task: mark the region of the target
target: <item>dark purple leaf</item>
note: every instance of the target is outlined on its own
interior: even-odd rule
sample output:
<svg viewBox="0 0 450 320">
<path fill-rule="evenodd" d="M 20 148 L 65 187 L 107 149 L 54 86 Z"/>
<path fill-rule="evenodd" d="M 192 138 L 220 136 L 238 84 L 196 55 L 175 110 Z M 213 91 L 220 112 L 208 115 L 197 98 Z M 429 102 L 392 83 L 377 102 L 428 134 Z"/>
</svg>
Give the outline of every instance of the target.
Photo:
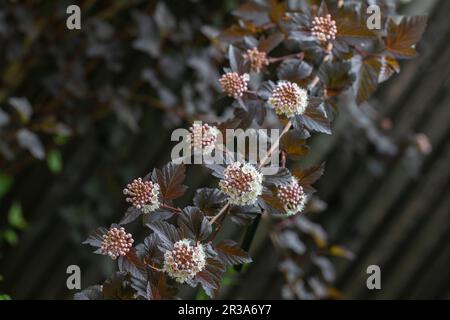
<svg viewBox="0 0 450 320">
<path fill-rule="evenodd" d="M 129 223 L 135 220 L 143 213 L 141 209 L 138 209 L 134 207 L 129 207 L 125 213 L 124 217 L 122 219 L 119 223 L 120 225 L 124 225 Z"/>
<path fill-rule="evenodd" d="M 134 248 L 128 252 L 126 256 L 122 256 L 118 258 L 118 265 L 119 271 L 128 273 L 132 276 L 136 278 L 145 279 L 145 266 L 136 253 L 135 249 Z"/>
<path fill-rule="evenodd" d="M 203 241 L 207 239 L 211 233 L 212 229 L 211 225 L 200 210 L 199 208 L 195 207 L 186 207 L 183 211 L 178 218 L 178 224 L 181 230 L 182 238 L 188 238 L 193 239 L 196 241 Z"/>
<path fill-rule="evenodd" d="M 185 173 L 186 169 L 184 164 L 177 164 L 170 162 L 164 166 L 162 170 L 155 168 L 152 175 L 152 180 L 158 183 L 161 189 L 161 194 L 164 201 L 170 202 L 170 201 L 180 197 L 184 194 L 187 188 L 183 183 L 185 179 Z"/>
<path fill-rule="evenodd" d="M 282 80 L 285 80 L 293 82 L 297 82 L 310 76 L 313 70 L 311 65 L 304 61 L 297 59 L 288 59 L 283 61 L 280 65 L 277 70 L 277 77 Z"/>
<path fill-rule="evenodd" d="M 315 183 L 323 174 L 324 173 L 325 163 L 322 163 L 322 164 L 311 167 L 307 169 L 297 169 L 293 171 L 293 175 L 297 178 L 299 183 L 303 188 L 306 192 L 315 192 L 315 190 L 311 185 Z"/>
<path fill-rule="evenodd" d="M 196 274 L 194 278 L 190 283 L 195 286 L 195 285 L 200 284 L 204 290 L 207 295 L 211 298 L 217 297 L 220 288 L 220 284 L 222 279 L 223 274 L 225 270 L 225 266 L 219 261 L 215 259 L 208 258 L 206 262 L 206 268 L 202 271 Z"/>
<path fill-rule="evenodd" d="M 276 174 L 270 175 L 265 175 L 263 180 L 264 184 L 269 185 L 285 185 L 290 183 L 292 179 L 292 176 L 290 172 L 287 168 L 279 168 L 278 172 Z"/>
<path fill-rule="evenodd" d="M 83 242 L 83 244 L 87 244 L 97 248 L 100 248 L 103 240 L 103 235 L 105 235 L 108 231 L 107 229 L 103 227 L 100 227 L 95 230 L 95 231 L 91 233 L 87 239 Z"/>
<path fill-rule="evenodd" d="M 411 58 L 417 55 L 414 45 L 420 40 L 426 27 L 427 19 L 425 16 L 413 16 L 411 17 L 403 17 L 403 18 L 398 25 L 394 22 L 392 18 L 388 19 L 387 26 L 386 49 L 399 58 Z"/>
<path fill-rule="evenodd" d="M 181 240 L 180 234 L 175 226 L 164 221 L 156 221 L 152 223 L 146 225 L 152 230 L 153 230 L 156 235 L 160 240 L 159 247 L 164 250 L 171 250 L 175 242 Z"/>
<path fill-rule="evenodd" d="M 103 296 L 105 300 L 135 300 L 135 290 L 132 288 L 129 275 L 123 272 L 116 272 L 112 277 L 105 281 L 102 287 Z"/>
<path fill-rule="evenodd" d="M 102 286 L 98 285 L 94 285 L 87 288 L 79 292 L 74 295 L 74 300 L 103 300 Z"/>
<path fill-rule="evenodd" d="M 223 240 L 215 246 L 217 252 L 220 260 L 226 265 L 237 265 L 247 263 L 251 263 L 252 260 L 248 253 L 241 249 L 237 243 L 232 240 Z"/>
<path fill-rule="evenodd" d="M 194 196 L 193 202 L 195 206 L 199 208 L 204 214 L 211 216 L 217 214 L 219 210 L 224 206 L 227 196 L 218 189 L 206 188 L 201 189 L 197 190 Z"/>
</svg>

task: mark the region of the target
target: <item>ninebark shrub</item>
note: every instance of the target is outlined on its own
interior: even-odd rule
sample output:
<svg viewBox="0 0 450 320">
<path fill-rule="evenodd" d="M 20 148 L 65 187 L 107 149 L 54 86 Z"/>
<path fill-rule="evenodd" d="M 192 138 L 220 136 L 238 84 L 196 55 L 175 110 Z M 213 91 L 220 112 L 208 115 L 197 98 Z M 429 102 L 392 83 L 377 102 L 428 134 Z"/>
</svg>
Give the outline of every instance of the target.
<svg viewBox="0 0 450 320">
<path fill-rule="evenodd" d="M 305 212 L 320 210 L 320 202 L 314 195 L 313 185 L 324 172 L 324 163 L 301 169 L 294 163 L 308 152 L 308 138 L 315 134 L 332 134 L 332 121 L 344 104 L 357 106 L 366 103 L 379 84 L 400 71 L 398 60 L 415 57 L 415 46 L 422 36 L 426 22 L 425 17 L 404 17 L 398 20 L 392 7 L 381 1 L 382 30 L 367 29 L 367 3 L 351 1 L 299 1 L 296 5 L 274 1 L 249 1 L 233 12 L 238 22 L 223 31 L 209 30 L 205 32 L 215 44 L 215 50 L 226 56 L 226 65 L 216 80 L 226 100 L 234 110 L 233 115 L 222 122 L 218 117 L 204 126 L 192 125 L 190 141 L 201 141 L 194 146 L 214 150 L 216 133 L 228 129 L 281 128 L 280 138 L 271 145 L 269 155 L 279 149 L 281 165 L 277 173 L 269 176 L 261 173 L 261 168 L 267 165 L 267 156 L 255 164 L 240 161 L 219 165 L 203 165 L 217 180 L 217 188 L 202 188 L 197 190 L 190 206 L 179 208 L 176 201 L 187 191 L 186 166 L 172 162 L 130 182 L 124 189 L 124 200 L 131 204 L 121 221 L 106 228 L 99 228 L 84 242 L 96 248 L 96 253 L 107 255 L 117 261 L 118 271 L 101 285 L 90 287 L 75 295 L 79 299 L 175 299 L 181 285 L 200 286 L 209 297 L 217 298 L 226 269 L 254 262 L 247 252 L 259 221 L 266 220 L 272 243 L 285 253 L 280 268 L 286 279 L 283 296 L 289 298 L 334 297 L 327 286 L 334 278 L 328 254 L 351 258 L 352 254 L 341 247 L 327 243 L 325 231 L 304 217 Z M 231 239 L 216 241 L 224 222 L 228 218 L 241 225 L 248 225 L 242 245 Z M 135 243 L 132 235 L 126 232 L 126 224 L 141 218 L 148 234 L 142 243 Z M 321 270 L 322 277 L 301 275 L 305 259 Z M 306 247 L 298 236 L 298 231 L 311 236 Z"/>
</svg>

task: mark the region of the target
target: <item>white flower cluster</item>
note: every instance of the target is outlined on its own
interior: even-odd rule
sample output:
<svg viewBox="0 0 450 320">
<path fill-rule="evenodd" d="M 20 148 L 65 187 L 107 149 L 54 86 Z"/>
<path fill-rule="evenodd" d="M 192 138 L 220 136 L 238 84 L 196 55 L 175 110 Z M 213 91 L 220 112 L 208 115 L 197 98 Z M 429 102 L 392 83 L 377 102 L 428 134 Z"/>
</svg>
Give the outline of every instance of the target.
<svg viewBox="0 0 450 320">
<path fill-rule="evenodd" d="M 256 47 L 252 49 L 248 49 L 246 53 L 244 55 L 244 59 L 250 62 L 250 64 L 251 70 L 258 73 L 262 71 L 265 67 L 269 65 L 269 61 L 267 58 L 267 53 L 263 51 L 259 51 L 257 47 Z"/>
<path fill-rule="evenodd" d="M 157 210 L 160 206 L 159 198 L 160 190 L 160 186 L 156 183 L 149 181 L 144 181 L 141 177 L 130 182 L 123 191 L 124 194 L 127 195 L 126 201 L 131 203 L 135 208 L 140 209 L 145 213 Z"/>
<path fill-rule="evenodd" d="M 300 115 L 304 113 L 308 104 L 308 95 L 306 90 L 301 88 L 295 83 L 287 81 L 279 81 L 277 85 L 273 91 L 269 99 L 269 102 L 273 107 L 278 115 L 284 115 L 288 118 L 294 115 Z"/>
<path fill-rule="evenodd" d="M 335 40 L 337 32 L 336 21 L 332 19 L 330 14 L 328 14 L 324 17 L 315 17 L 312 22 L 312 30 L 311 28 L 312 33 L 319 41 L 324 42 L 331 40 Z"/>
<path fill-rule="evenodd" d="M 190 133 L 187 138 L 187 142 L 191 145 L 189 146 L 194 150 L 200 150 L 205 153 L 210 153 L 215 147 L 216 141 L 217 143 L 217 138 L 220 133 L 217 127 L 206 124 L 202 124 L 197 122 L 194 122 L 190 129 Z"/>
<path fill-rule="evenodd" d="M 114 260 L 120 256 L 125 256 L 130 250 L 132 246 L 134 241 L 130 233 L 126 233 L 123 227 L 117 228 L 113 227 L 102 237 L 102 241 L 100 250 L 102 254 L 110 256 Z"/>
<path fill-rule="evenodd" d="M 287 185 L 278 187 L 277 197 L 283 205 L 286 212 L 288 216 L 296 214 L 303 211 L 305 205 L 307 200 L 307 196 L 304 192 L 302 187 L 295 178 L 292 178 L 291 184 Z"/>
<path fill-rule="evenodd" d="M 235 98 L 240 98 L 243 94 L 248 88 L 249 75 L 247 74 L 240 75 L 239 73 L 235 72 L 228 72 L 223 74 L 219 81 L 222 87 L 223 92 L 228 96 Z"/>
<path fill-rule="evenodd" d="M 258 196 L 261 196 L 263 187 L 262 184 L 263 175 L 252 165 L 247 163 L 234 162 L 226 167 L 224 171 L 224 178 L 219 182 L 219 186 L 222 191 L 229 196 L 229 203 L 237 205 L 253 205 L 256 201 Z"/>
<path fill-rule="evenodd" d="M 202 244 L 192 245 L 188 239 L 184 239 L 176 242 L 172 250 L 167 250 L 164 255 L 164 262 L 163 269 L 169 276 L 177 281 L 177 282 L 182 283 L 192 279 L 196 274 L 205 268 L 206 258 Z"/>
</svg>

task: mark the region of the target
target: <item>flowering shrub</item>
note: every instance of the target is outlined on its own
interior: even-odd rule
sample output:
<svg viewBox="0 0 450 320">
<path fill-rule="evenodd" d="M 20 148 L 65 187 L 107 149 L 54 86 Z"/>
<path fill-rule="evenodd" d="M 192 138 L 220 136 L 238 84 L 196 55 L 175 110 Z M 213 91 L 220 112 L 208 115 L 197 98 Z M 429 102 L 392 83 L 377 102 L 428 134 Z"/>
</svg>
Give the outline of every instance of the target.
<svg viewBox="0 0 450 320">
<path fill-rule="evenodd" d="M 228 65 L 218 82 L 234 109 L 234 115 L 227 120 L 205 125 L 192 124 L 189 140 L 191 147 L 213 150 L 218 131 L 263 127 L 282 128 L 279 140 L 273 142 L 267 155 L 256 164 L 238 161 L 221 165 L 203 165 L 219 180 L 216 188 L 202 188 L 196 191 L 192 206 L 178 208 L 175 202 L 186 192 L 185 179 L 186 165 L 170 162 L 161 169 L 155 169 L 144 177 L 133 180 L 124 190 L 125 200 L 132 204 L 120 222 L 109 229 L 99 228 L 84 242 L 97 248 L 97 253 L 105 254 L 118 261 L 118 272 L 101 286 L 93 286 L 75 295 L 78 299 L 119 297 L 133 299 L 175 299 L 180 283 L 195 287 L 200 285 L 209 297 L 217 297 L 224 274 L 228 267 L 253 262 L 248 251 L 256 227 L 262 217 L 268 221 L 270 237 L 276 247 L 288 249 L 289 253 L 280 268 L 285 275 L 288 293 L 283 296 L 291 298 L 310 297 L 292 284 L 298 279 L 289 272 L 294 261 L 292 254 L 302 255 L 308 249 L 318 253 L 310 258 L 320 268 L 326 269 L 328 265 L 327 253 L 351 258 L 351 253 L 337 246 L 328 246 L 317 240 L 322 238 L 323 230 L 302 216 L 306 211 L 317 210 L 312 186 L 324 172 L 324 164 L 305 169 L 299 169 L 293 161 L 305 152 L 307 140 L 313 133 L 331 134 L 331 123 L 342 102 L 360 104 L 367 101 L 378 85 L 400 70 L 397 59 L 414 57 L 415 47 L 425 29 L 424 17 L 405 17 L 398 24 L 393 20 L 394 13 L 390 7 L 382 5 L 384 26 L 382 30 L 369 30 L 366 26 L 366 4 L 362 2 L 324 1 L 318 6 L 300 0 L 296 6 L 272 1 L 247 2 L 233 13 L 239 18 L 239 23 L 216 35 L 215 39 L 228 58 Z M 226 217 L 241 224 L 252 224 L 241 246 L 233 240 L 216 241 Z M 141 217 L 149 233 L 142 243 L 135 245 L 131 234 L 126 233 L 124 226 Z M 275 175 L 264 175 L 261 171 L 274 151 L 279 153 L 282 164 Z M 302 248 L 293 229 L 297 228 L 314 239 L 320 250 L 313 248 Z M 316 278 L 308 282 L 317 297 L 324 297 L 324 290 L 319 290 L 321 284 Z M 332 282 L 330 273 L 323 272 L 325 281 Z"/>
</svg>

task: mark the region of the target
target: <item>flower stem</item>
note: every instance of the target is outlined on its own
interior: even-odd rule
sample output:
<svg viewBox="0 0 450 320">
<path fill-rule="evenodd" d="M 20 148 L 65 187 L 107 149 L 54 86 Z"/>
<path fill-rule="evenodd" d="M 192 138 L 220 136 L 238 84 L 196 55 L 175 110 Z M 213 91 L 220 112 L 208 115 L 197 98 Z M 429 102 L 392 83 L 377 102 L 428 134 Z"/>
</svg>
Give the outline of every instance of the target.
<svg viewBox="0 0 450 320">
<path fill-rule="evenodd" d="M 224 205 L 221 209 L 217 215 L 216 215 L 211 219 L 210 224 L 214 224 L 220 216 L 226 212 L 229 206 L 229 203 L 228 203 Z"/>
<path fill-rule="evenodd" d="M 161 207 L 162 208 L 168 209 L 174 211 L 178 213 L 182 212 L 183 211 L 179 208 L 176 208 L 166 204 L 162 204 Z"/>
<path fill-rule="evenodd" d="M 291 54 L 279 57 L 271 57 L 268 59 L 270 63 L 274 63 L 280 61 L 291 58 L 297 58 L 301 60 L 303 59 L 304 55 L 304 53 L 302 52 L 298 52 L 300 53 Z"/>
<path fill-rule="evenodd" d="M 281 139 L 283 135 L 287 133 L 291 127 L 293 122 L 289 121 L 288 122 L 286 125 L 278 138 L 271 147 L 267 154 L 266 154 L 260 162 L 259 166 L 260 168 L 263 167 L 269 158 L 278 147 Z"/>
</svg>

